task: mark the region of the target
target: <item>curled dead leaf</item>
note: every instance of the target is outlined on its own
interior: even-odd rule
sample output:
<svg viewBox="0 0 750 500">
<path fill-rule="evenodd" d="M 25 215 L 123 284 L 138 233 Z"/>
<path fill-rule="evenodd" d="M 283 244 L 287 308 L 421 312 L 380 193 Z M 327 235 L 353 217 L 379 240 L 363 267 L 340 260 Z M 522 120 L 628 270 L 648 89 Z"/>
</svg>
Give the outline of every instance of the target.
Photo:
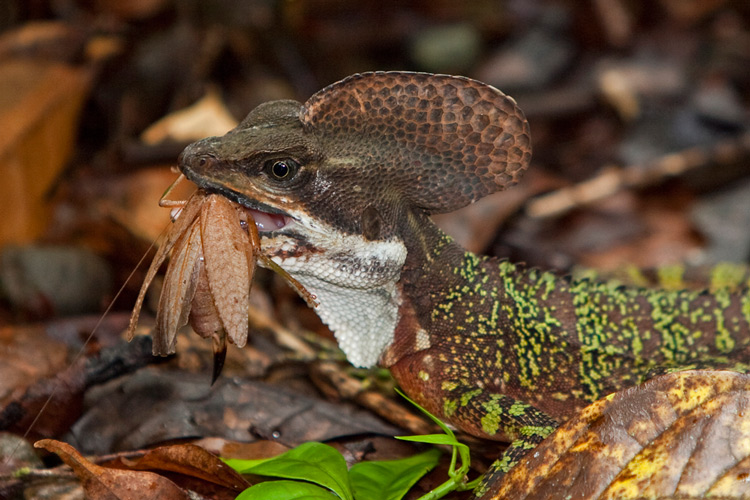
<svg viewBox="0 0 750 500">
<path fill-rule="evenodd" d="M 249 482 L 233 469 L 224 463 L 220 458 L 201 447 L 194 444 L 187 443 L 159 447 L 148 451 L 145 455 L 135 460 L 120 459 L 131 469 L 144 470 L 154 469 L 174 472 L 211 482 L 239 492 L 251 486 Z"/>
</svg>

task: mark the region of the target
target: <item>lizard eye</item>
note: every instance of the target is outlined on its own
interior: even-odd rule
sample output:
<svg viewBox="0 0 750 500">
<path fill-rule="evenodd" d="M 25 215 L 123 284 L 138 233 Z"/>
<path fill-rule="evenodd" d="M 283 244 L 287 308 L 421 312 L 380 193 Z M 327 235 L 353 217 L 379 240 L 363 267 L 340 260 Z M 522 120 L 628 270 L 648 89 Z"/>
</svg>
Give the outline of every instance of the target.
<svg viewBox="0 0 750 500">
<path fill-rule="evenodd" d="M 267 163 L 267 169 L 271 177 L 276 180 L 289 180 L 295 175 L 300 165 L 296 161 L 289 159 L 283 160 L 273 160 Z"/>
</svg>

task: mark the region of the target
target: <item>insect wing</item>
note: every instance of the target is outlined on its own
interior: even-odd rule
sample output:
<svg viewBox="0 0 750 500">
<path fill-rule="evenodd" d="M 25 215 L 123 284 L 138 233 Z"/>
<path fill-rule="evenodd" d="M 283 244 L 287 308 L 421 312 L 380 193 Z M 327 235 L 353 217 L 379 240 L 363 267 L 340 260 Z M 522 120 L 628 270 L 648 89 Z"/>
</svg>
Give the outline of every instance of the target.
<svg viewBox="0 0 750 500">
<path fill-rule="evenodd" d="M 178 329 L 186 324 L 195 293 L 200 269 L 199 264 L 203 254 L 201 234 L 199 222 L 195 221 L 190 227 L 188 233 L 179 240 L 174 247 L 161 292 L 157 314 L 153 348 L 154 354 L 159 355 L 167 355 L 175 352 L 175 338 Z"/>
<path fill-rule="evenodd" d="M 246 344 L 248 332 L 248 319 L 250 280 L 248 260 L 246 250 L 250 244 L 247 234 L 241 229 L 238 214 L 229 201 L 219 195 L 210 195 L 204 204 L 201 213 L 201 230 L 206 271 L 211 294 L 223 325 L 230 340 L 241 348 Z"/>
<path fill-rule="evenodd" d="M 183 208 L 180 215 L 168 231 L 164 242 L 160 245 L 144 279 L 131 316 L 126 336 L 128 340 L 132 340 L 135 331 L 146 292 L 162 264 L 164 262 L 177 241 L 183 236 L 200 212 L 205 196 L 204 192 L 198 191 L 192 195 Z"/>
</svg>

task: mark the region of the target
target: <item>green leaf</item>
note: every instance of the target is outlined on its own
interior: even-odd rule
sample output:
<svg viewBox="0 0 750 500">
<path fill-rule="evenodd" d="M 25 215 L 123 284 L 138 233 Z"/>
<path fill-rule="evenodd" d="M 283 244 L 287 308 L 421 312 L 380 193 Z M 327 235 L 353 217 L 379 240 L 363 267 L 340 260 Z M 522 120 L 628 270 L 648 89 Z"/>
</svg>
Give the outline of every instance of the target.
<svg viewBox="0 0 750 500">
<path fill-rule="evenodd" d="M 466 445 L 458 441 L 455 437 L 444 434 L 431 434 L 429 435 L 397 436 L 396 439 L 405 441 L 444 445 L 460 447 Z"/>
<path fill-rule="evenodd" d="M 250 468 L 273 459 L 274 457 L 269 458 L 261 459 L 234 459 L 222 458 L 222 461 L 237 472 L 242 473 Z"/>
<path fill-rule="evenodd" d="M 448 445 L 452 447 L 452 453 L 448 480 L 424 496 L 419 500 L 426 499 L 434 500 L 442 497 L 453 491 L 463 491 L 473 487 L 476 481 L 466 482 L 466 475 L 469 469 L 471 460 L 469 447 L 457 440 L 454 433 L 447 425 L 409 398 L 402 391 L 395 389 L 398 393 L 413 405 L 418 408 L 441 428 L 445 434 L 437 434 L 422 436 L 403 436 L 397 438 L 406 441 L 434 444 Z M 458 458 L 461 463 L 460 467 L 456 467 Z"/>
<path fill-rule="evenodd" d="M 432 444 L 455 445 L 457 441 L 454 437 L 443 434 L 430 434 L 426 435 L 418 435 L 400 436 L 396 436 L 396 439 L 413 442 L 419 442 Z"/>
<path fill-rule="evenodd" d="M 423 453 L 399 460 L 362 462 L 352 466 L 349 473 L 355 498 L 359 500 L 400 500 L 421 477 L 437 465 L 441 452 L 434 448 Z"/>
<path fill-rule="evenodd" d="M 327 445 L 316 442 L 309 442 L 276 457 L 239 471 L 244 474 L 250 474 L 308 481 L 329 489 L 345 500 L 353 500 L 352 492 L 345 460 L 338 451 Z"/>
<path fill-rule="evenodd" d="M 328 490 L 317 485 L 305 482 L 285 480 L 279 480 L 277 481 L 270 481 L 257 484 L 245 490 L 236 497 L 236 500 L 291 500 L 302 499 L 325 500 L 337 500 L 340 498 Z"/>
</svg>

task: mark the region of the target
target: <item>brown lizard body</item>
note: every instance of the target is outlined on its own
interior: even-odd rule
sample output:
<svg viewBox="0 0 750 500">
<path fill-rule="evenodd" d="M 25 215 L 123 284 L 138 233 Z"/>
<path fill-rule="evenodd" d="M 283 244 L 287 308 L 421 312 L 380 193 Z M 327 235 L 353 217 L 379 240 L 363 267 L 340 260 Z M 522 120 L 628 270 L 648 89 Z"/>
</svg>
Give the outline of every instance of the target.
<svg viewBox="0 0 750 500">
<path fill-rule="evenodd" d="M 305 104 L 282 100 L 257 107 L 237 128 L 221 138 L 209 138 L 187 147 L 179 163 L 186 176 L 202 187 L 256 210 L 261 225 L 274 226 L 261 232 L 261 250 L 319 298 L 318 314 L 330 326 L 351 363 L 360 366 L 385 365 L 407 393 L 436 415 L 475 436 L 516 440 L 494 471 L 501 473 L 579 408 L 615 390 L 636 384 L 654 372 L 696 366 L 744 368 L 750 357 L 750 298 L 745 287 L 734 292 L 724 287 L 711 292 L 648 290 L 568 278 L 470 254 L 434 226 L 428 215 L 452 211 L 514 183 L 531 160 L 529 125 L 513 100 L 490 86 L 466 78 L 410 73 L 372 73 L 350 77 L 317 93 Z"/>
</svg>

